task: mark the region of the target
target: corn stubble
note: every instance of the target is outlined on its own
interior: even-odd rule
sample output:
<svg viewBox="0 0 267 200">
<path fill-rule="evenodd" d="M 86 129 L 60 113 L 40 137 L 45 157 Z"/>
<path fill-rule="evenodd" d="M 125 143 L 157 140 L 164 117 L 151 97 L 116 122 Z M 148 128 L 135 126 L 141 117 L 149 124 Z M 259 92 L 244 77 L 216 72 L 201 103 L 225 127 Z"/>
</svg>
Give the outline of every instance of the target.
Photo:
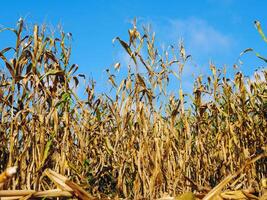
<svg viewBox="0 0 267 200">
<path fill-rule="evenodd" d="M 122 64 L 115 64 L 115 70 L 107 70 L 109 80 L 114 92 L 100 95 L 95 94 L 95 83 L 91 80 L 86 89 L 88 99 L 84 100 L 77 97 L 75 90 L 84 75 L 76 73 L 78 66 L 70 63 L 71 46 L 69 35 L 61 31 L 59 35 L 49 35 L 45 27 L 34 26 L 33 30 L 26 31 L 24 22 L 20 19 L 16 29 L 3 29 L 15 33 L 17 43 L 0 51 L 1 65 L 6 69 L 0 73 L 0 171 L 4 171 L 7 167 L 18 166 L 18 172 L 4 187 L 10 189 L 19 189 L 40 191 L 54 188 L 53 182 L 42 175 L 46 167 L 68 177 L 96 197 L 103 197 L 139 199 L 153 199 L 168 196 L 174 197 L 187 191 L 197 194 L 209 194 L 216 185 L 221 189 L 240 190 L 253 187 L 256 192 L 263 194 L 263 189 L 260 182 L 266 178 L 267 166 L 266 158 L 267 102 L 267 71 L 263 70 L 263 78 L 256 75 L 253 81 L 248 79 L 238 71 L 232 80 L 226 78 L 224 72 L 211 65 L 211 75 L 205 80 L 201 77 L 196 78 L 192 94 L 185 94 L 182 88 L 182 72 L 185 64 L 190 57 L 186 54 L 182 43 L 178 49 L 172 47 L 167 51 L 156 50 L 155 36 L 146 29 L 139 33 L 135 24 L 129 32 L 129 42 L 122 41 L 118 36 L 113 42 L 118 42 L 133 61 L 128 67 L 128 72 L 122 80 L 115 76 Z M 177 87 L 172 93 L 168 89 L 168 82 L 176 79 Z M 245 164 L 258 156 L 262 156 L 257 161 Z"/>
</svg>

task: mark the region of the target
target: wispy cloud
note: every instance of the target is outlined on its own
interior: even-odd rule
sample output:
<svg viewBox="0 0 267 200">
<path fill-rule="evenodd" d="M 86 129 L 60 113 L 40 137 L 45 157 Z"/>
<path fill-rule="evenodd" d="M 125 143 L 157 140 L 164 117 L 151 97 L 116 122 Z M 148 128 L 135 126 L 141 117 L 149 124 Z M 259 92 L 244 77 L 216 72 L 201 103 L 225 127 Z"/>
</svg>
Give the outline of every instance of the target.
<svg viewBox="0 0 267 200">
<path fill-rule="evenodd" d="M 259 71 L 255 71 L 254 74 L 249 77 L 250 81 L 253 82 L 259 81 L 262 82 L 265 80 L 264 69 L 263 69 Z M 267 70 L 266 68 L 265 71 Z"/>
<path fill-rule="evenodd" d="M 266 82 L 267 78 L 266 80 L 265 75 L 267 69 L 260 69 L 259 71 L 255 71 L 254 74 L 251 75 L 247 78 L 250 80 L 247 80 L 246 84 L 245 82 L 245 86 L 248 92 L 251 92 L 250 87 L 249 81 L 250 83 L 252 83 L 259 82 L 257 83 L 262 83 Z"/>
<path fill-rule="evenodd" d="M 187 54 L 192 55 L 192 62 L 187 63 L 184 68 L 183 79 L 183 85 L 187 88 L 192 88 L 194 78 L 195 77 L 201 74 L 205 75 L 209 74 L 209 61 L 216 61 L 216 64 L 220 64 L 220 67 L 225 64 L 233 64 L 226 61 L 233 50 L 236 46 L 234 38 L 226 32 L 219 29 L 214 25 L 203 19 L 198 18 L 194 17 L 190 17 L 185 19 L 175 19 L 153 20 L 152 24 L 157 35 L 160 40 L 164 45 L 169 44 L 178 43 L 182 39 L 184 43 Z M 192 74 L 194 74 L 193 78 Z"/>
<path fill-rule="evenodd" d="M 214 25 L 203 19 L 194 17 L 190 17 L 185 19 L 175 19 L 165 18 L 147 19 L 141 18 L 140 23 L 143 24 L 151 24 L 153 29 L 156 33 L 157 37 L 157 44 L 160 44 L 160 46 L 167 46 L 171 44 L 177 44 L 179 40 L 183 40 L 188 54 L 191 54 L 194 58 L 201 57 L 201 63 L 204 59 L 208 63 L 210 59 L 214 60 L 218 57 L 224 56 L 230 52 L 236 44 L 234 38 L 230 35 L 224 31 L 218 29 Z M 123 53 L 123 62 L 129 62 L 129 57 Z"/>
<path fill-rule="evenodd" d="M 174 39 L 183 38 L 185 41 L 187 49 L 191 50 L 194 53 L 209 55 L 211 54 L 213 55 L 218 52 L 222 53 L 230 49 L 233 43 L 232 38 L 226 34 L 218 30 L 213 26 L 206 21 L 201 19 L 195 18 L 190 18 L 183 20 L 178 19 L 176 20 L 169 20 L 169 24 L 170 28 L 168 34 L 169 32 L 170 39 Z"/>
<path fill-rule="evenodd" d="M 208 73 L 209 65 L 210 60 L 215 60 L 216 62 L 218 57 L 222 59 L 226 54 L 230 52 L 234 45 L 234 39 L 229 35 L 219 30 L 214 26 L 206 21 L 205 20 L 193 17 L 183 19 L 151 19 L 147 20 L 143 19 L 141 21 L 142 24 L 151 24 L 153 29 L 157 33 L 156 42 L 159 48 L 162 46 L 164 50 L 168 45 L 172 44 L 176 45 L 182 39 L 184 42 L 187 54 L 191 54 L 193 58 L 193 61 L 188 63 L 184 68 L 183 79 L 183 86 L 187 88 L 192 88 L 193 82 L 193 78 L 192 73 L 195 77 L 202 73 L 206 74 Z M 125 67 L 128 65 L 134 66 L 133 62 L 129 56 L 126 52 L 119 52 L 117 55 L 122 65 L 122 72 L 125 72 L 127 68 Z M 197 66 L 205 66 L 204 68 Z M 142 71 L 142 69 L 138 68 Z"/>
</svg>

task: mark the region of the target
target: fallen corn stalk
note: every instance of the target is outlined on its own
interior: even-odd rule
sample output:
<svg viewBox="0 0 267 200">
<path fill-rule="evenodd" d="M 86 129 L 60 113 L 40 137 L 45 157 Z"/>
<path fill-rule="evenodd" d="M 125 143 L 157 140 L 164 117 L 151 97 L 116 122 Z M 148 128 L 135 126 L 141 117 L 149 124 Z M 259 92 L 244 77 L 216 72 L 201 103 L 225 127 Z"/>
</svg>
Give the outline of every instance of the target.
<svg viewBox="0 0 267 200">
<path fill-rule="evenodd" d="M 67 191 L 63 191 L 59 189 L 53 189 L 55 190 L 50 190 L 42 191 L 38 192 L 33 190 L 0 190 L 0 196 L 1 200 L 6 199 L 17 199 L 27 196 L 25 197 L 31 198 L 35 198 L 52 197 L 70 197 L 74 196 L 69 192 Z"/>
<path fill-rule="evenodd" d="M 205 200 L 209 200 L 219 198 L 217 195 L 219 195 L 220 192 L 221 194 L 221 190 L 232 180 L 236 177 L 246 168 L 250 165 L 254 163 L 258 160 L 262 158 L 267 156 L 267 154 L 265 153 L 264 153 L 246 162 L 242 168 L 237 171 L 237 172 L 233 174 L 228 176 L 215 187 L 202 199 Z M 243 194 L 244 196 L 244 193 Z"/>
<path fill-rule="evenodd" d="M 0 188 L 1 190 L 5 182 L 15 174 L 17 170 L 17 166 L 12 166 L 14 167 L 10 167 L 5 170 L 5 171 L 0 174 Z"/>
<path fill-rule="evenodd" d="M 44 175 L 45 175 L 56 185 L 58 189 L 46 190 L 46 191 L 24 190 L 0 190 L 0 199 L 3 200 L 13 200 L 20 199 L 25 200 L 34 198 L 63 197 L 75 197 L 82 200 L 93 200 L 98 199 L 89 194 L 83 189 L 78 185 L 70 180 L 66 177 L 51 170 L 52 169 L 48 169 L 44 171 Z M 10 178 L 16 173 L 17 167 L 10 167 L 12 168 L 7 168 L 0 176 L 0 182 L 1 186 Z"/>
<path fill-rule="evenodd" d="M 73 195 L 79 199 L 86 200 L 92 200 L 97 199 L 88 193 L 78 185 L 70 180 L 64 176 L 60 174 L 59 174 L 54 171 L 50 169 L 48 169 L 44 172 L 51 180 L 51 181 L 61 189 L 72 193 Z"/>
</svg>

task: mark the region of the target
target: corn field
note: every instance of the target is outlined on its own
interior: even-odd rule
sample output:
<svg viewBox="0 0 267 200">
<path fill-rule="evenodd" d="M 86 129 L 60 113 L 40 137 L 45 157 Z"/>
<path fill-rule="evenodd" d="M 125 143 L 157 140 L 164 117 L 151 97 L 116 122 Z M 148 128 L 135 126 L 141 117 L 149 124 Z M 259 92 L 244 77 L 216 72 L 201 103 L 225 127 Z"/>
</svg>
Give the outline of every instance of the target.
<svg viewBox="0 0 267 200">
<path fill-rule="evenodd" d="M 190 58 L 185 52 L 183 44 L 177 47 L 173 46 L 164 52 L 156 48 L 155 34 L 144 28 L 140 32 L 135 23 L 129 31 L 129 37 L 127 42 L 118 37 L 114 41 L 115 45 L 120 45 L 132 59 L 131 65 L 123 66 L 119 63 L 107 71 L 107 78 L 113 91 L 97 95 L 94 79 L 86 85 L 86 98 L 80 98 L 75 91 L 85 76 L 79 73 L 78 65 L 70 63 L 71 49 L 71 36 L 62 31 L 57 35 L 51 33 L 42 25 L 26 29 L 24 21 L 20 20 L 15 29 L 5 28 L 1 30 L 15 35 L 14 45 L 4 48 L 0 52 L 0 172 L 11 166 L 17 166 L 18 170 L 14 177 L 5 184 L 3 188 L 12 189 L 35 190 L 39 191 L 51 189 L 54 183 L 42 174 L 48 168 L 70 178 L 91 194 L 99 198 L 148 199 L 157 199 L 166 195 L 175 196 L 188 191 L 198 194 L 207 193 L 229 175 L 240 172 L 224 186 L 224 190 L 236 190 L 252 188 L 259 194 L 263 194 L 261 182 L 267 175 L 267 70 L 262 68 L 262 76 L 256 73 L 252 80 L 237 71 L 232 78 L 227 78 L 224 71 L 211 64 L 210 75 L 205 78 L 200 76 L 195 79 L 193 91 L 186 93 L 182 88 L 183 69 Z M 117 77 L 120 67 L 128 68 L 128 73 L 121 78 Z M 176 81 L 177 88 L 170 90 L 169 81 Z M 255 162 L 248 164 L 250 160 L 259 157 Z"/>
</svg>

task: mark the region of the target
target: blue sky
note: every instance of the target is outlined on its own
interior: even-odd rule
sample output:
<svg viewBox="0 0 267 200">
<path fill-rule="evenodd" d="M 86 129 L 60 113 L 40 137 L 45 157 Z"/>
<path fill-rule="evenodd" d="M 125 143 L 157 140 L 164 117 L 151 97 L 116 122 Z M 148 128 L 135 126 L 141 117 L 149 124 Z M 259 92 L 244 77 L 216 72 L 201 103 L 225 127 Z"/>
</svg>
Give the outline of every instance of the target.
<svg viewBox="0 0 267 200">
<path fill-rule="evenodd" d="M 129 1 L 123 0 L 72 1 L 68 0 L 56 1 L 49 0 L 43 1 L 30 0 L 24 1 L 1 1 L 0 26 L 9 27 L 13 27 L 20 17 L 26 18 L 26 22 L 31 23 L 46 24 L 52 27 L 56 27 L 60 23 L 66 32 L 71 32 L 74 38 L 73 42 L 72 61 L 76 63 L 80 66 L 80 72 L 85 74 L 89 77 L 93 77 L 97 83 L 97 89 L 100 91 L 106 91 L 106 86 L 105 69 L 120 61 L 124 64 L 128 61 L 118 44 L 112 45 L 112 39 L 118 35 L 123 39 L 127 39 L 128 30 L 131 26 L 131 21 L 135 16 L 140 24 L 151 24 L 156 34 L 159 43 L 166 46 L 170 44 L 177 44 L 179 39 L 183 38 L 187 52 L 193 56 L 193 63 L 197 64 L 197 67 L 190 67 L 186 69 L 187 77 L 192 73 L 207 73 L 209 67 L 208 63 L 211 61 L 219 67 L 226 66 L 231 73 L 232 67 L 237 61 L 240 52 L 249 47 L 253 48 L 262 54 L 267 55 L 267 46 L 262 40 L 254 26 L 253 21 L 258 20 L 261 22 L 263 30 L 267 33 L 267 12 L 266 14 L 267 1 L 263 0 L 254 1 L 250 0 L 207 0 L 183 1 L 173 0 L 163 1 L 157 0 L 151 1 L 133 0 Z M 246 75 L 251 76 L 253 72 L 257 67 L 266 65 L 251 54 L 245 55 L 242 59 L 244 65 L 240 68 Z M 12 44 L 12 38 L 6 34 L 0 33 L 0 47 Z"/>
</svg>

